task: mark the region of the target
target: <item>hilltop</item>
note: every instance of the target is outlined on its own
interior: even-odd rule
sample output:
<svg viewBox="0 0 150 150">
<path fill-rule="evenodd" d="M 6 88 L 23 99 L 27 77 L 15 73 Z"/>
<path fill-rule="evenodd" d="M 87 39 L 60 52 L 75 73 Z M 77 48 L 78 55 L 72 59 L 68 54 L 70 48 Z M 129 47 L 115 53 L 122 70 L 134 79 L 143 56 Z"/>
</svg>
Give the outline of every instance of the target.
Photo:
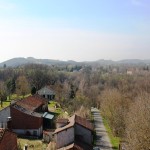
<svg viewBox="0 0 150 150">
<path fill-rule="evenodd" d="M 29 64 L 35 64 L 52 65 L 60 65 L 65 64 L 63 65 L 75 64 L 73 65 L 78 64 L 99 64 L 104 65 L 121 64 L 126 64 L 137 65 L 144 64 L 149 65 L 150 63 L 150 59 L 145 60 L 135 59 L 127 59 L 116 61 L 110 60 L 106 60 L 102 59 L 95 61 L 87 61 L 79 62 L 71 60 L 66 61 L 50 59 L 38 59 L 31 57 L 23 58 L 25 57 L 16 57 L 18 58 L 13 58 L 8 60 L 1 63 L 0 62 L 0 67 L 3 67 L 5 63 L 7 65 L 5 66 L 11 67 L 15 67 L 24 65 Z"/>
</svg>

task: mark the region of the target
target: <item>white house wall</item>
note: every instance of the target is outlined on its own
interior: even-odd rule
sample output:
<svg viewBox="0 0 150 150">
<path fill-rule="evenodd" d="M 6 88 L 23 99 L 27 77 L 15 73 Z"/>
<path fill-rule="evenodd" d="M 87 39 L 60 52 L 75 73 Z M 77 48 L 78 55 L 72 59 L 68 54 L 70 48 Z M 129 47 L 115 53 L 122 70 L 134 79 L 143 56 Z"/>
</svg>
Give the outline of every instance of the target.
<svg viewBox="0 0 150 150">
<path fill-rule="evenodd" d="M 31 136 L 35 136 L 34 133 L 35 130 L 37 132 L 37 136 L 40 137 L 42 135 L 43 131 L 42 125 L 39 129 L 13 129 L 13 132 L 17 133 L 15 134 L 26 135 L 27 130 L 29 133 L 30 131 Z"/>
<path fill-rule="evenodd" d="M 7 107 L 3 109 L 0 111 L 0 123 L 7 123 L 8 119 L 9 116 L 10 118 L 10 107 Z"/>
<path fill-rule="evenodd" d="M 73 128 L 69 128 L 60 132 L 56 134 L 55 135 L 55 139 L 57 144 L 57 148 L 60 148 L 70 144 L 71 143 L 75 142 L 74 141 L 74 128 L 72 127 Z"/>
<path fill-rule="evenodd" d="M 81 135 L 83 137 L 82 140 L 83 141 L 88 144 L 92 144 L 92 138 L 93 140 L 92 133 L 92 132 L 86 128 L 81 126 L 81 125 L 76 124 L 75 127 L 75 135 Z"/>
<path fill-rule="evenodd" d="M 7 128 L 7 123 L 2 123 L 4 122 L 0 123 L 0 128 Z"/>
</svg>

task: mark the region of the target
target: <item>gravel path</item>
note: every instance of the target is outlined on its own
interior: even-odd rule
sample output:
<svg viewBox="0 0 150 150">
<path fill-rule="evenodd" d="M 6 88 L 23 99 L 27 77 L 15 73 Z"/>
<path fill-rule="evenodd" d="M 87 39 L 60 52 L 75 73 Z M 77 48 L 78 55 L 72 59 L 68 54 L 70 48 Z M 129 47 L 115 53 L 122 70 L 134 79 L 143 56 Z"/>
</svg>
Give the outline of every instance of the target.
<svg viewBox="0 0 150 150">
<path fill-rule="evenodd" d="M 97 150 L 98 150 L 98 148 L 101 150 L 113 150 L 112 147 L 111 143 L 110 142 L 109 138 L 107 134 L 107 132 L 105 128 L 103 123 L 102 118 L 98 109 L 96 108 L 91 108 L 91 111 L 93 115 L 94 119 L 94 125 L 96 133 L 96 147 L 98 147 L 94 149 Z"/>
</svg>

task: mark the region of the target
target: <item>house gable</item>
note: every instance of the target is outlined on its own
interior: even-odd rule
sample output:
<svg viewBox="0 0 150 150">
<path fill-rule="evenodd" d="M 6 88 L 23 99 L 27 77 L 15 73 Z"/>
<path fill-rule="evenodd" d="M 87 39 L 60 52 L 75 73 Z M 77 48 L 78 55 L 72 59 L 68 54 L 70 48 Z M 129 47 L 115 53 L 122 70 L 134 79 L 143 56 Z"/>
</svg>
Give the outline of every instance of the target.
<svg viewBox="0 0 150 150">
<path fill-rule="evenodd" d="M 55 140 L 57 141 L 56 144 L 57 149 L 63 147 L 65 146 L 63 145 L 69 145 L 74 142 L 75 137 L 74 134 L 74 127 L 70 127 L 72 128 L 67 128 L 67 129 L 60 132 L 56 134 L 55 135 Z"/>
<path fill-rule="evenodd" d="M 63 149 L 74 150 L 72 149 L 79 150 L 90 150 L 92 149 L 92 145 L 93 137 L 92 135 L 93 127 L 91 123 L 85 119 L 80 117 L 76 115 L 74 115 L 68 119 L 68 124 L 55 130 L 55 132 L 54 132 L 56 144 L 58 149 L 63 150 Z M 72 128 L 74 132 L 73 133 L 69 132 Z M 72 140 L 70 140 L 71 138 Z M 73 136 L 73 139 L 72 138 Z M 71 142 L 73 143 L 70 143 Z"/>
<path fill-rule="evenodd" d="M 11 111 L 12 123 L 12 128 L 15 129 L 37 129 L 41 127 L 43 122 L 43 120 L 42 115 L 39 114 L 34 112 L 31 114 L 27 111 L 28 113 L 23 112 L 13 107 L 11 107 Z"/>
</svg>

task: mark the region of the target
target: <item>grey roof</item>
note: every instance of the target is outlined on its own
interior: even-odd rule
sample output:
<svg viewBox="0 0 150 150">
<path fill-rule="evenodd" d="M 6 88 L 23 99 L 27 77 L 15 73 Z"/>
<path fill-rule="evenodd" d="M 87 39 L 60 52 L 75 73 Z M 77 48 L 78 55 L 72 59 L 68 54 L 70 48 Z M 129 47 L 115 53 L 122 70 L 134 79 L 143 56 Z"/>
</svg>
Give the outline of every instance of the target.
<svg viewBox="0 0 150 150">
<path fill-rule="evenodd" d="M 54 115 L 47 112 L 46 111 L 43 115 L 43 117 L 49 119 L 53 119 L 54 117 Z"/>
<path fill-rule="evenodd" d="M 55 92 L 48 88 L 48 87 L 44 87 L 38 91 L 36 92 L 40 95 L 45 95 L 43 94 L 50 95 L 55 95 Z"/>
</svg>

